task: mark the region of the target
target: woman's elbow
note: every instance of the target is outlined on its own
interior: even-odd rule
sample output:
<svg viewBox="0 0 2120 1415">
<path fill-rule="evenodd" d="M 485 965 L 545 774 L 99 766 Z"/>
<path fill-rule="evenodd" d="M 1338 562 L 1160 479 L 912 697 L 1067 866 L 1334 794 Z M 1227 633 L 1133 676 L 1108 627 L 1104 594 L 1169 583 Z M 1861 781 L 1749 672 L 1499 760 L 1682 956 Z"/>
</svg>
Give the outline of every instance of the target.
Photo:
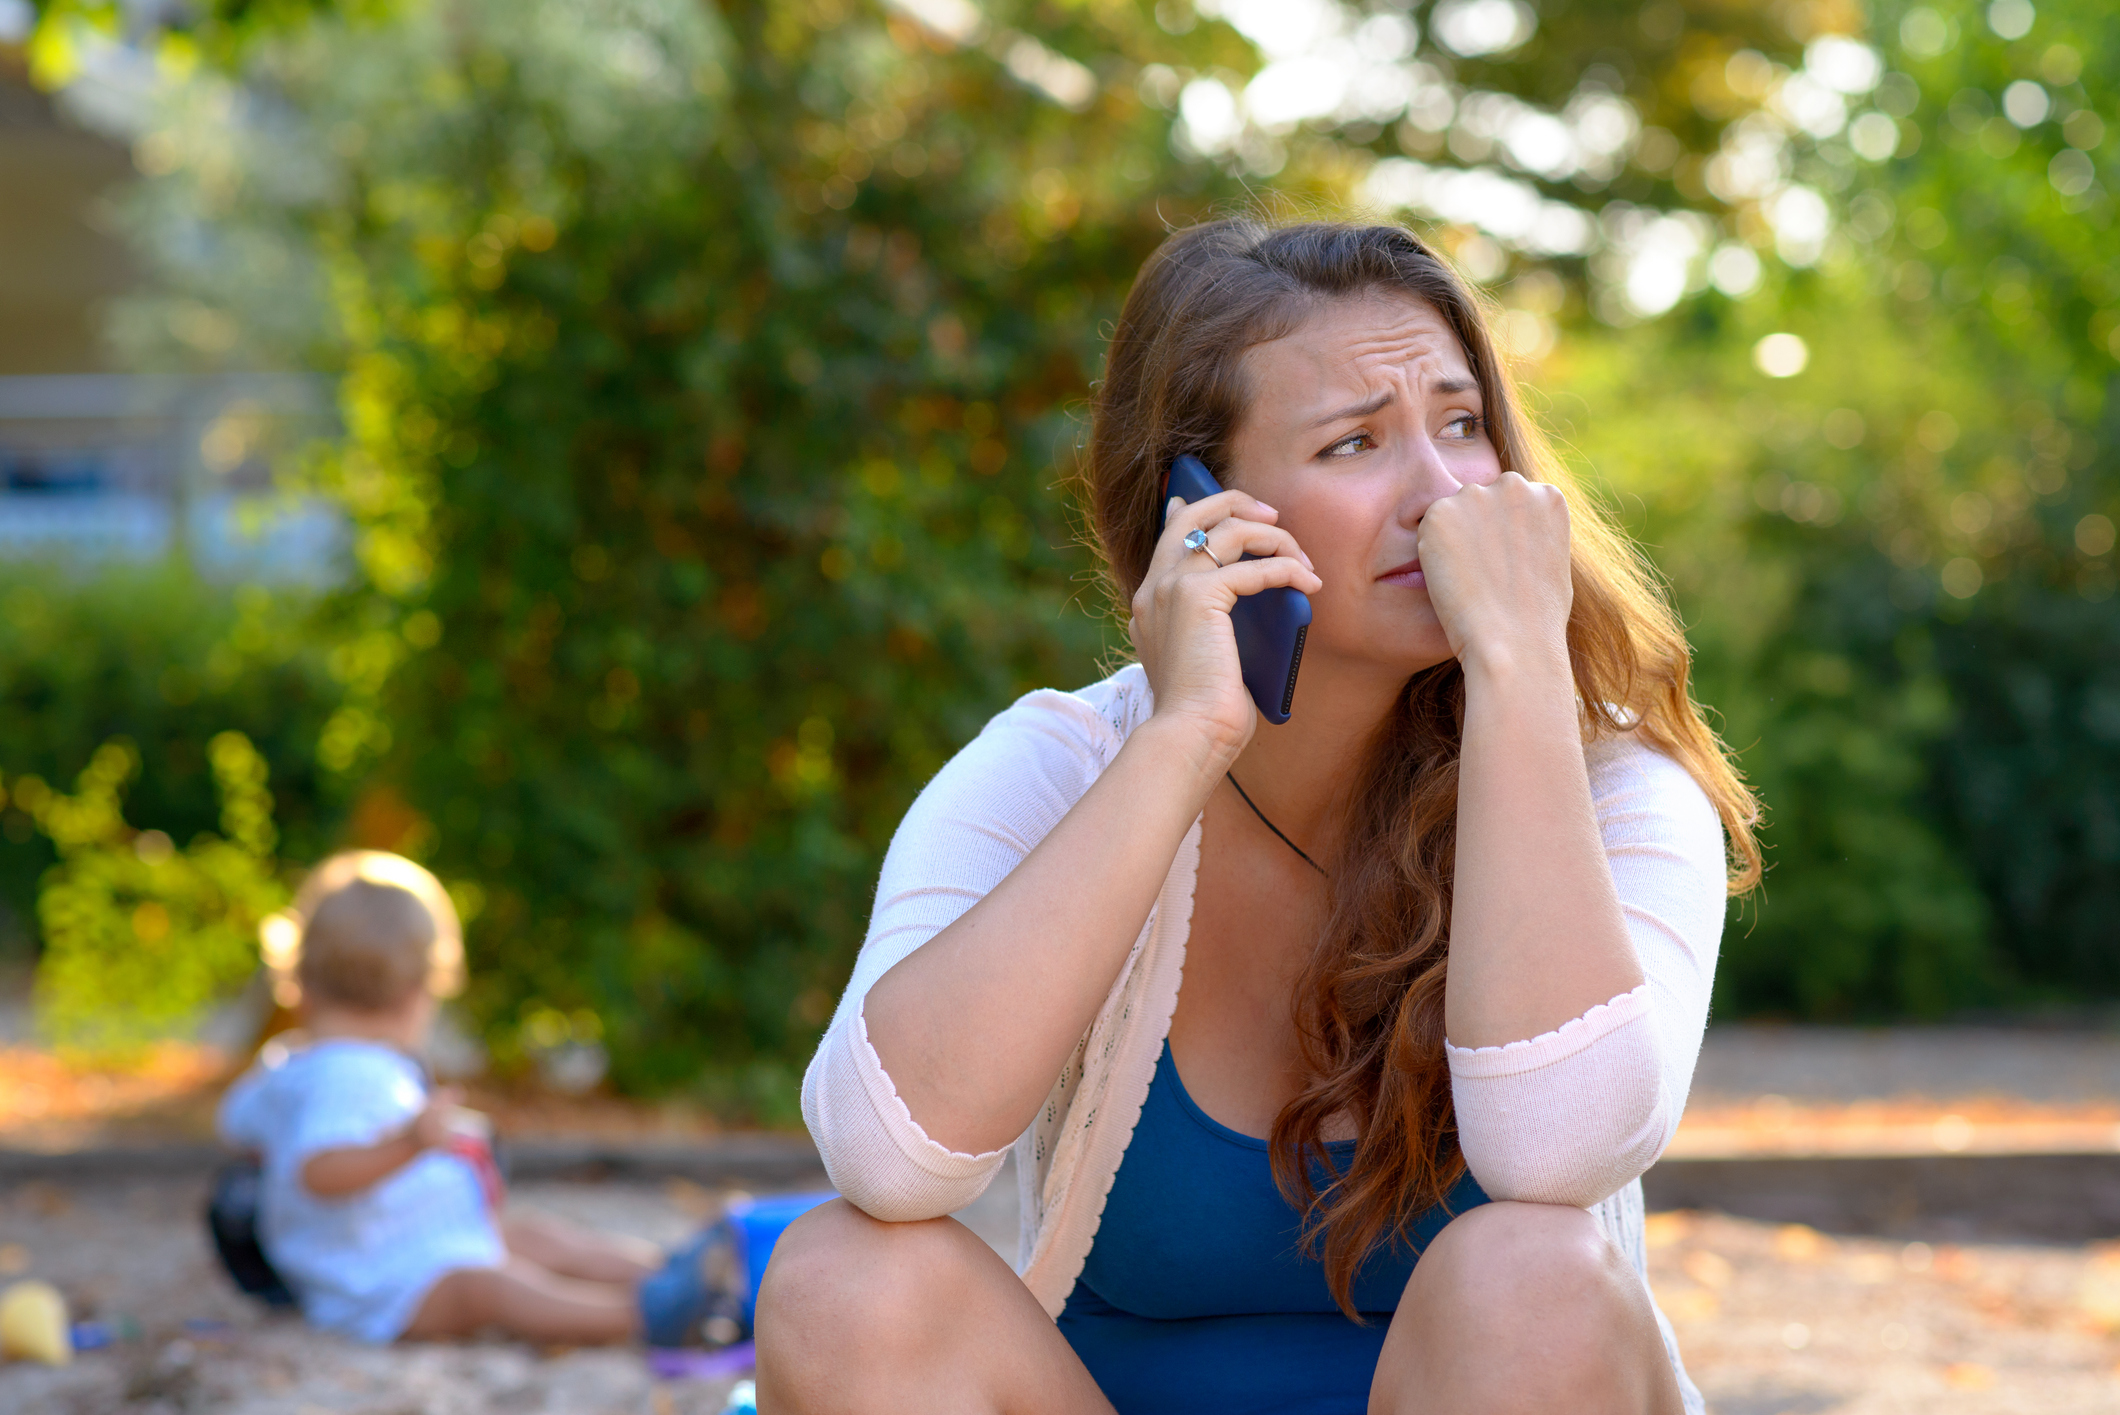
<svg viewBox="0 0 2120 1415">
<path fill-rule="evenodd" d="M 1668 1140 L 1670 1128 L 1660 1100 L 1628 1111 L 1607 1110 L 1575 1125 L 1554 1124 L 1538 1135 L 1483 1136 L 1471 1128 L 1462 1133 L 1461 1142 L 1469 1171 L 1489 1198 L 1587 1208 L 1599 1203 L 1640 1176 L 1658 1159 Z"/>
<path fill-rule="evenodd" d="M 828 1178 L 839 1195 L 868 1216 L 882 1222 L 919 1222 L 947 1216 L 972 1203 L 983 1193 L 999 1168 L 999 1160 L 982 1172 L 948 1176 L 937 1175 L 901 1156 L 898 1163 L 877 1162 L 885 1157 L 872 1152 L 859 1156 L 836 1156 L 827 1150 L 822 1153 Z"/>
<path fill-rule="evenodd" d="M 803 1091 L 803 1114 L 832 1187 L 853 1206 L 881 1222 L 914 1222 L 945 1216 L 970 1203 L 983 1192 L 999 1167 L 1003 1155 L 969 1156 L 953 1154 L 930 1141 L 909 1121 L 894 1128 L 868 1101 L 856 1077 L 848 1073 L 832 1077 L 828 1066 L 813 1063 Z"/>
<path fill-rule="evenodd" d="M 863 1186 L 850 1189 L 835 1185 L 841 1197 L 868 1216 L 881 1222 L 894 1223 L 920 1222 L 946 1216 L 955 1211 L 952 1207 L 918 1196 L 913 1196 L 881 1186 Z"/>
</svg>

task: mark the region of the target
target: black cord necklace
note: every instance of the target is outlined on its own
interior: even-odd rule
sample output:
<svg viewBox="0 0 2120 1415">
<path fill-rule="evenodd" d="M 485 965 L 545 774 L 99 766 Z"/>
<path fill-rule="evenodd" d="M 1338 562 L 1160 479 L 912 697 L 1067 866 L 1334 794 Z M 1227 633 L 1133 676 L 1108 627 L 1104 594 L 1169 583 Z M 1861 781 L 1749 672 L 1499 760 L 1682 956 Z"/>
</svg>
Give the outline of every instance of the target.
<svg viewBox="0 0 2120 1415">
<path fill-rule="evenodd" d="M 1314 860 L 1269 820 L 1236 780 L 1232 773 L 1226 773 L 1227 778 L 1245 803 L 1269 830 L 1307 864 L 1323 876 L 1329 879 L 1329 874 Z"/>
</svg>

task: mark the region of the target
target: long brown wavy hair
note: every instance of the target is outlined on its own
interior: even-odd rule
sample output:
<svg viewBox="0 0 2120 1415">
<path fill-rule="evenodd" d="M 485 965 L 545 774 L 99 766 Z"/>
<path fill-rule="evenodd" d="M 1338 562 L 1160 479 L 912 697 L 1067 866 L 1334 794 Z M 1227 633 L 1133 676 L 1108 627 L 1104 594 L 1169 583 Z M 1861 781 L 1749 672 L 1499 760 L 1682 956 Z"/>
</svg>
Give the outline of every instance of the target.
<svg viewBox="0 0 2120 1415">
<path fill-rule="evenodd" d="M 1160 476 L 1178 454 L 1192 453 L 1220 472 L 1251 395 L 1244 360 L 1250 348 L 1290 334 L 1325 301 L 1378 292 L 1403 292 L 1431 304 L 1455 330 L 1481 389 L 1489 433 L 1503 469 L 1561 487 L 1570 502 L 1573 606 L 1566 635 L 1587 739 L 1629 731 L 1681 762 L 1714 803 L 1727 834 L 1729 891 L 1747 892 L 1760 878 L 1756 803 L 1689 691 L 1690 649 L 1656 578 L 1629 540 L 1578 487 L 1523 405 L 1496 351 L 1482 303 L 1412 232 L 1394 226 L 1225 219 L 1172 234 L 1143 266 L 1111 338 L 1104 377 L 1094 395 L 1084 491 L 1113 601 L 1121 615 L 1146 573 L 1158 535 Z M 1295 1006 L 1302 1085 L 1274 1122 L 1270 1145 L 1277 1183 L 1302 1212 L 1335 1300 L 1353 1317 L 1350 1287 L 1365 1258 L 1447 1194 L 1462 1174 L 1444 1047 L 1444 992 L 1448 960 L 1464 686 L 1455 660 L 1413 675 L 1369 744 L 1358 788 L 1348 793 L 1325 926 L 1298 984 Z M 1322 1141 L 1325 1124 L 1341 1114 L 1354 1120 L 1359 1140 L 1345 1170 L 1337 1169 Z M 1312 1178 L 1315 1163 L 1331 1177 L 1321 1189 Z"/>
</svg>

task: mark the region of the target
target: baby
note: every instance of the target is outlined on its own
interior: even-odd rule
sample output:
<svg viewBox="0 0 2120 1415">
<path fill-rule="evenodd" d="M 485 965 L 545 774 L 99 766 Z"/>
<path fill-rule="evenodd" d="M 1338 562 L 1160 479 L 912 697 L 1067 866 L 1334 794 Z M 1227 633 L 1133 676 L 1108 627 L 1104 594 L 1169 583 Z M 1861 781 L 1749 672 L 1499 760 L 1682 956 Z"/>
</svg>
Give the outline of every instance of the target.
<svg viewBox="0 0 2120 1415">
<path fill-rule="evenodd" d="M 325 861 L 302 887 L 292 912 L 301 932 L 295 972 L 306 1038 L 298 1048 L 274 1046 L 227 1092 L 218 1117 L 223 1139 L 262 1157 L 259 1234 L 264 1251 L 313 1325 L 370 1342 L 464 1336 L 491 1327 L 540 1343 L 585 1344 L 643 1340 L 678 1346 L 696 1337 L 712 1298 L 701 1276 L 698 1243 L 668 1259 L 641 1240 L 583 1230 L 548 1216 L 497 1209 L 499 1194 L 479 1115 L 459 1107 L 452 1092 L 431 1090 L 419 1061 L 442 993 L 460 980 L 461 940 L 456 914 L 437 880 L 409 859 L 376 852 L 349 852 Z"/>
</svg>

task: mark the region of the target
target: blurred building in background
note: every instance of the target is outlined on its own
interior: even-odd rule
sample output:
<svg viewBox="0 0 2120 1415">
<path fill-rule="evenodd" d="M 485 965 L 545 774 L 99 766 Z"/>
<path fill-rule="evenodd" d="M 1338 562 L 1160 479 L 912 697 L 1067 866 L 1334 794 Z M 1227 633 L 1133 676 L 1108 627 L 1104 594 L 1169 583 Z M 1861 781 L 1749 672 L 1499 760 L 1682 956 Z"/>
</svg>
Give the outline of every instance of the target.
<svg viewBox="0 0 2120 1415">
<path fill-rule="evenodd" d="M 320 502 L 276 495 L 268 468 L 256 453 L 257 431 L 267 419 L 316 417 L 328 409 L 328 390 L 307 376 L 261 375 L 207 378 L 129 373 L 113 370 L 98 329 L 104 305 L 128 290 L 133 274 L 123 245 L 97 217 L 105 191 L 133 173 L 125 147 L 69 121 L 17 66 L 0 59 L 0 309 L 0 559 L 75 564 L 159 560 L 179 554 L 213 577 L 317 583 L 336 579 L 344 563 L 344 517 Z"/>
<path fill-rule="evenodd" d="M 127 829 L 225 840 L 227 803 L 270 801 L 277 838 L 243 868 L 276 879 L 348 838 L 418 854 L 463 893 L 479 989 L 471 1005 L 500 1071 L 572 1044 L 607 1046 L 613 1085 L 642 1093 L 690 1086 L 757 1117 L 791 1119 L 798 1078 L 861 935 L 885 841 L 919 786 L 1015 695 L 1090 681 L 1125 640 L 1099 608 L 1066 483 L 1110 327 L 1139 265 L 1174 226 L 1247 205 L 1368 212 L 1415 225 L 1497 304 L 1502 339 L 1571 466 L 1656 559 L 1695 649 L 1696 688 L 1767 804 L 1772 887 L 1734 912 L 1717 968 L 1717 1015 L 1847 1021 L 2107 1005 L 2120 997 L 2120 460 L 2120 113 L 2111 0 L 1552 0 L 1183 0 L 1050 7 L 969 0 L 304 0 L 0 0 L 0 72 L 26 54 L 49 107 L 14 78 L 0 137 L 10 288 L 0 291 L 0 378 L 0 425 L 0 837 L 0 906 L 94 925 L 17 932 L 56 1017 L 107 1027 L 144 993 L 170 1017 L 167 974 L 138 987 L 132 896 L 65 915 L 59 848 L 31 812 L 46 791 L 124 788 Z M 239 906 L 194 915 L 170 885 L 144 918 L 173 957 L 197 958 L 201 1008 L 248 977 Z M 334 566 L 331 516 L 269 518 L 293 485 L 329 490 L 360 555 L 329 603 L 242 580 Z M 77 867 L 138 872 L 139 853 L 117 832 Z M 34 554 L 108 571 L 53 575 Z"/>
</svg>

